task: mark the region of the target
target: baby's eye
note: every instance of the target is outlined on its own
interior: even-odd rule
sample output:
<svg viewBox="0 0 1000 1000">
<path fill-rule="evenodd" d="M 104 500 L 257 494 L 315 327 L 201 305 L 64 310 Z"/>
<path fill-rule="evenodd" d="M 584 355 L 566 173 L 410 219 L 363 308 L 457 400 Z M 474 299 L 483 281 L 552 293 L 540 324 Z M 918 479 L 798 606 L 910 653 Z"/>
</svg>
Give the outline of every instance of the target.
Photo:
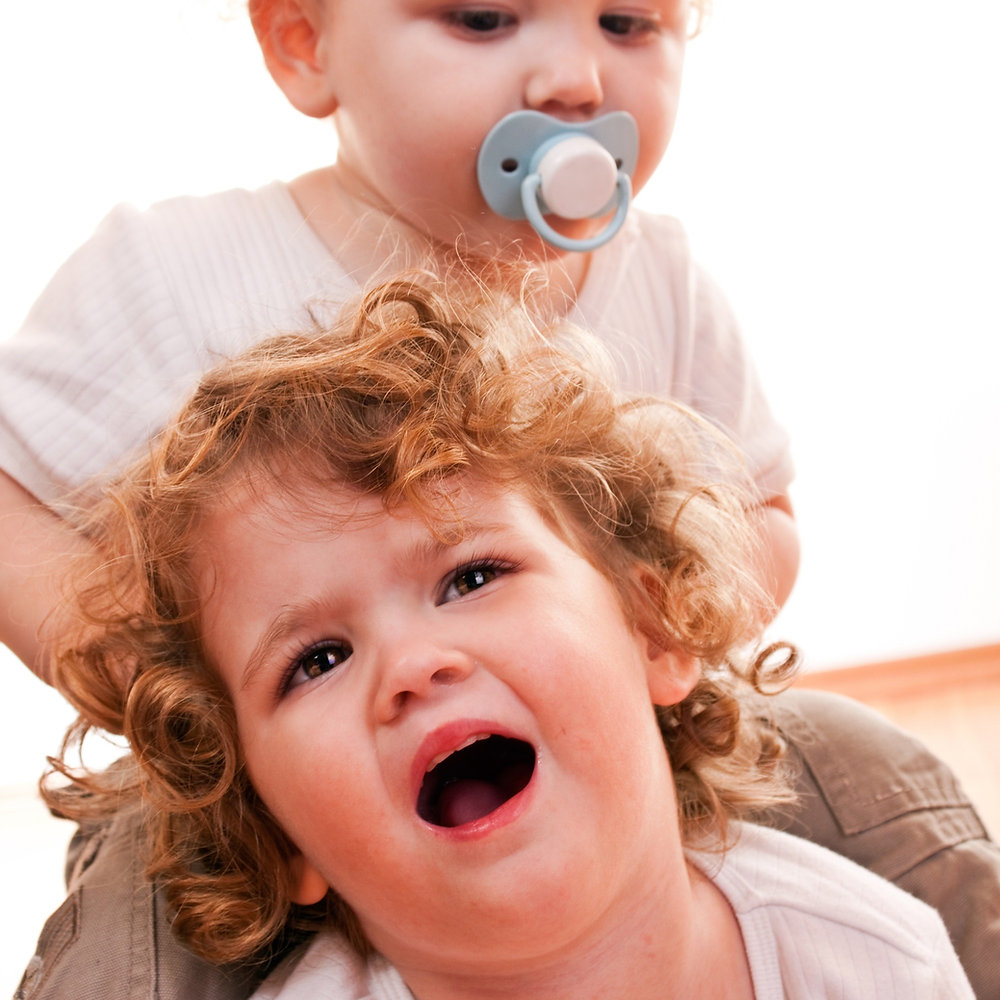
<svg viewBox="0 0 1000 1000">
<path fill-rule="evenodd" d="M 599 17 L 599 24 L 604 31 L 617 37 L 629 40 L 639 40 L 646 36 L 657 32 L 659 28 L 658 22 L 652 18 L 629 14 L 606 13 Z"/>
<path fill-rule="evenodd" d="M 494 561 L 487 561 L 469 564 L 458 569 L 452 576 L 448 582 L 443 595 L 443 603 L 463 597 L 491 583 L 504 572 L 504 566 Z"/>
<path fill-rule="evenodd" d="M 450 11 L 444 16 L 447 23 L 468 32 L 482 35 L 497 32 L 509 27 L 515 23 L 515 18 L 511 15 L 498 10 L 473 8 Z"/>
<path fill-rule="evenodd" d="M 338 642 L 323 642 L 310 648 L 296 658 L 292 666 L 287 685 L 289 689 L 329 673 L 344 664 L 354 651 L 349 645 Z"/>
</svg>

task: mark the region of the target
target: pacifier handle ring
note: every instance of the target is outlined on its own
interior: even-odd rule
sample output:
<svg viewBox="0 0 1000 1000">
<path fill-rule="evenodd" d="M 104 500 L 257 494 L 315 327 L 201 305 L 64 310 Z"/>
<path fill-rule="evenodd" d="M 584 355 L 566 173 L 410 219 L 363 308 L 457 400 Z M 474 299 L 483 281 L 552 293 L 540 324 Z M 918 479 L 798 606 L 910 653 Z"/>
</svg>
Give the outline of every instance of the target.
<svg viewBox="0 0 1000 1000">
<path fill-rule="evenodd" d="M 601 246 L 608 241 L 618 232 L 625 220 L 631 202 L 631 181 L 629 175 L 622 170 L 618 171 L 616 186 L 618 202 L 614 216 L 603 230 L 591 237 L 584 239 L 576 239 L 564 236 L 553 229 L 543 216 L 539 204 L 539 193 L 542 181 L 540 173 L 536 170 L 524 178 L 521 185 L 521 199 L 525 215 L 532 226 L 546 241 L 560 249 L 579 252 L 589 252 Z"/>
</svg>

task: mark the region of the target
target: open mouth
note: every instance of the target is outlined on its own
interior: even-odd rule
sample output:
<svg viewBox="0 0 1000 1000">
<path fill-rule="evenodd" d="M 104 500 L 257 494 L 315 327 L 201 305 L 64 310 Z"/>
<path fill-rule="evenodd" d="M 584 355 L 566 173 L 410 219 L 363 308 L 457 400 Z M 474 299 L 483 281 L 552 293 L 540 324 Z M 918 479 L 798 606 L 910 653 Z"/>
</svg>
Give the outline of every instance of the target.
<svg viewBox="0 0 1000 1000">
<path fill-rule="evenodd" d="M 524 789 L 530 781 L 535 768 L 535 752 L 531 745 L 521 740 L 495 735 L 484 734 L 455 751 L 425 773 L 417 801 L 417 812 L 423 820 L 437 826 L 451 828 L 474 822 L 492 813 Z"/>
</svg>

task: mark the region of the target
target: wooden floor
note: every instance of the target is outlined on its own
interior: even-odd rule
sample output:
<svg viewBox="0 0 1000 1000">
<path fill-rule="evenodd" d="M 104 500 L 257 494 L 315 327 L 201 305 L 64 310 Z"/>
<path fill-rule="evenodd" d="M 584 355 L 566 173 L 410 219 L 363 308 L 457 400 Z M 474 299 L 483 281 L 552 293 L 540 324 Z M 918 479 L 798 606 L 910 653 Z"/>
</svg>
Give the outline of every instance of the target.
<svg viewBox="0 0 1000 1000">
<path fill-rule="evenodd" d="M 994 838 L 1000 838 L 1000 644 L 913 659 L 874 664 L 845 670 L 807 673 L 796 682 L 799 686 L 835 691 L 861 700 L 913 734 L 953 768 Z"/>
</svg>

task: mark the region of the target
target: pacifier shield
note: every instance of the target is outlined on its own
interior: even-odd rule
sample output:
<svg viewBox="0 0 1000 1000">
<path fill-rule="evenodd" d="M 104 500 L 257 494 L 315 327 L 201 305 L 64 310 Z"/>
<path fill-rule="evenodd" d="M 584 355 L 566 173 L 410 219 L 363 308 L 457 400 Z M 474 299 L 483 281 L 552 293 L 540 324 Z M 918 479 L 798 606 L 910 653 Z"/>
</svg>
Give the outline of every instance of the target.
<svg viewBox="0 0 1000 1000">
<path fill-rule="evenodd" d="M 536 111 L 520 111 L 504 117 L 486 136 L 477 161 L 477 174 L 481 192 L 491 209 L 507 219 L 527 219 L 545 240 L 567 250 L 590 250 L 611 238 L 622 224 L 631 199 L 631 179 L 638 157 L 638 130 L 633 118 L 625 112 L 613 112 L 588 122 L 567 122 Z M 602 233 L 587 240 L 571 240 L 555 232 L 542 216 L 548 214 L 570 219 L 595 218 L 614 210 L 616 215 Z"/>
</svg>

